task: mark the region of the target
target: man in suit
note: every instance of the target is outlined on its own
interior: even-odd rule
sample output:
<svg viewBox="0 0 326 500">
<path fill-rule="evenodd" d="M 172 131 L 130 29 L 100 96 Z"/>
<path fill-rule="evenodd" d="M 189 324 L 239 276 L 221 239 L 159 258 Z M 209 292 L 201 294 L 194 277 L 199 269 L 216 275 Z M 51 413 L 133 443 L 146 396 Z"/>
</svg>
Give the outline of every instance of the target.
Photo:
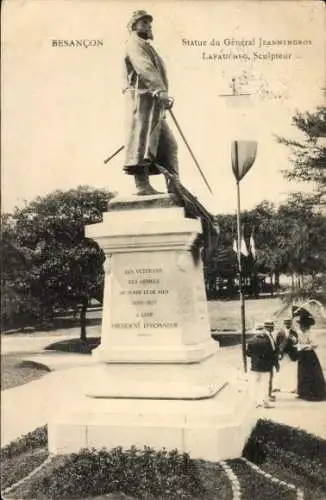
<svg viewBox="0 0 326 500">
<path fill-rule="evenodd" d="M 278 370 L 279 368 L 277 354 L 276 344 L 271 333 L 274 327 L 274 323 L 271 321 L 265 321 L 263 326 L 253 338 L 248 341 L 246 349 L 247 356 L 251 359 L 252 388 L 256 406 L 256 407 L 273 408 L 270 402 L 270 392 L 271 374 L 274 367 Z"/>
<path fill-rule="evenodd" d="M 165 65 L 161 58 L 150 42 L 153 38 L 152 27 L 153 17 L 142 9 L 134 12 L 128 25 L 129 37 L 127 42 L 124 63 L 126 84 L 124 90 L 127 103 L 127 120 L 128 118 L 124 171 L 130 175 L 134 175 L 138 195 L 149 195 L 159 193 L 150 185 L 149 176 L 161 173 L 154 164 L 157 163 L 166 168 L 171 174 L 178 174 L 177 144 L 171 131 L 165 119 L 165 111 L 171 108 L 172 101 L 168 94 L 168 82 Z"/>
<path fill-rule="evenodd" d="M 292 318 L 286 318 L 283 323 L 283 328 L 276 334 L 276 344 L 278 353 L 278 357 L 281 362 L 281 369 L 279 373 L 275 378 L 274 383 L 274 392 L 284 391 L 287 392 L 295 392 L 295 388 L 297 383 L 297 367 L 294 362 L 298 360 L 298 354 L 296 346 L 298 342 L 298 334 L 292 327 Z"/>
</svg>

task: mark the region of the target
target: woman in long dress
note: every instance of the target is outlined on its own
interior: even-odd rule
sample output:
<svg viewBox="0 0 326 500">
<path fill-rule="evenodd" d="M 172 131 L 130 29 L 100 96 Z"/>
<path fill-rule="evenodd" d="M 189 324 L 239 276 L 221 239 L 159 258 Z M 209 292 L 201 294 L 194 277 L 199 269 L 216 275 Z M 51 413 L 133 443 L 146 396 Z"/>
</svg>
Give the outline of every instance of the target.
<svg viewBox="0 0 326 500">
<path fill-rule="evenodd" d="M 274 374 L 274 388 L 273 392 L 297 392 L 296 386 L 297 384 L 297 369 L 298 353 L 297 349 L 298 339 L 298 333 L 293 329 L 292 322 L 292 318 L 284 318 L 283 328 L 276 334 L 276 342 L 280 364 L 280 371 Z"/>
<path fill-rule="evenodd" d="M 298 397 L 305 400 L 314 401 L 320 401 L 326 399 L 326 385 L 325 380 L 321 366 L 315 350 L 317 346 L 313 344 L 310 329 L 314 325 L 315 321 L 312 315 L 305 308 L 296 308 L 293 313 L 293 317 L 296 324 L 298 336 L 298 343 L 297 347 L 298 351 L 298 376 L 297 389 Z"/>
</svg>

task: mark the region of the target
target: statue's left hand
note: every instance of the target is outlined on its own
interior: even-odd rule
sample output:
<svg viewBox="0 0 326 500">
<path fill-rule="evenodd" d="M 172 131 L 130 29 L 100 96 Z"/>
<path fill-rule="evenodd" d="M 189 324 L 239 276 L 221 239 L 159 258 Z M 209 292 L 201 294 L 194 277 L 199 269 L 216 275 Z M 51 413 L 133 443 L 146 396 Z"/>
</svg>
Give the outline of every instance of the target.
<svg viewBox="0 0 326 500">
<path fill-rule="evenodd" d="M 171 109 L 173 105 L 174 101 L 174 99 L 173 98 L 168 96 L 167 92 L 163 91 L 161 91 L 157 96 L 161 104 L 164 109 Z"/>
<path fill-rule="evenodd" d="M 166 109 L 172 109 L 172 108 L 174 104 L 174 99 L 172 97 L 168 97 L 168 101 L 166 105 L 165 106 Z"/>
</svg>

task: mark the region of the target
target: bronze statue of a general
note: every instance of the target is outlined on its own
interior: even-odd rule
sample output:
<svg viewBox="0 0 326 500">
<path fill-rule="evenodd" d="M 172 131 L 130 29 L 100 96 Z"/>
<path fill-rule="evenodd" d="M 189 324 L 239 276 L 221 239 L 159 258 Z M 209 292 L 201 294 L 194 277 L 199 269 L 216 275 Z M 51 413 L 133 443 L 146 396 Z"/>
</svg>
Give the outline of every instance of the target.
<svg viewBox="0 0 326 500">
<path fill-rule="evenodd" d="M 126 46 L 126 51 L 124 60 L 126 84 L 124 91 L 127 103 L 127 136 L 126 141 L 124 171 L 128 174 L 134 175 L 138 195 L 148 195 L 157 194 L 156 190 L 150 185 L 149 176 L 162 173 L 155 164 L 162 165 L 170 174 L 178 175 L 177 144 L 165 118 L 165 111 L 171 107 L 172 102 L 168 94 L 168 82 L 165 65 L 161 58 L 150 42 L 153 38 L 152 29 L 152 16 L 142 9 L 134 12 L 128 24 L 129 36 Z M 168 190 L 169 192 L 169 183 L 167 179 Z"/>
<path fill-rule="evenodd" d="M 168 81 L 165 66 L 163 61 L 150 42 L 153 38 L 152 29 L 152 16 L 143 10 L 138 10 L 133 13 L 128 25 L 129 37 L 127 41 L 124 61 L 125 77 L 126 81 L 124 89 L 127 105 L 127 117 L 128 121 L 126 143 L 104 162 L 107 162 L 124 148 L 126 154 L 123 170 L 130 175 L 134 175 L 138 196 L 154 195 L 159 194 L 150 184 L 149 176 L 162 173 L 165 177 L 168 192 L 173 194 L 176 201 L 185 208 L 186 217 L 202 218 L 203 235 L 206 258 L 210 256 L 217 244 L 218 230 L 216 220 L 194 196 L 180 183 L 177 150 L 177 143 L 166 121 L 166 110 L 170 110 L 174 121 L 189 150 L 190 149 L 171 110 L 173 100 L 168 93 Z"/>
</svg>

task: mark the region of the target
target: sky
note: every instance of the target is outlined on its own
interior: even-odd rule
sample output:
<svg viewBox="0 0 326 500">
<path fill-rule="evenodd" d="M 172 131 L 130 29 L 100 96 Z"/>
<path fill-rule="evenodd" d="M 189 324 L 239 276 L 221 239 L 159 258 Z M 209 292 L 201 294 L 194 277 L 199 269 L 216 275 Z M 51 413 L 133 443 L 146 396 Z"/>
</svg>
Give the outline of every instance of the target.
<svg viewBox="0 0 326 500">
<path fill-rule="evenodd" d="M 6 0 L 2 8 L 2 211 L 11 211 L 36 197 L 45 195 L 56 189 L 64 190 L 83 185 L 109 189 L 123 196 L 135 193 L 133 178 L 123 173 L 123 152 L 105 166 L 104 159 L 124 144 L 123 58 L 125 41 L 128 35 L 126 26 L 132 12 L 137 9 L 145 9 L 153 15 L 154 45 L 166 63 L 171 95 L 175 100 L 173 111 L 213 191 L 209 193 L 169 116 L 167 116 L 179 145 L 180 178 L 212 213 L 232 213 L 236 206 L 236 186 L 231 167 L 231 140 L 257 140 L 257 157 L 253 166 L 241 183 L 241 209 L 250 209 L 265 199 L 277 204 L 286 200 L 289 192 L 310 188 L 286 181 L 280 170 L 290 168 L 288 148 L 277 143 L 274 135 L 301 138 L 290 119 L 296 111 L 311 111 L 323 103 L 322 88 L 325 84 L 325 9 L 322 1 L 208 1 L 192 2 L 187 0 L 146 2 L 99 0 Z M 240 92 L 251 96 L 233 98 L 223 96 L 231 93 L 231 78 L 236 80 Z M 59 47 L 57 40 L 82 40 L 82 47 Z M 214 55 L 228 54 L 231 58 L 244 54 L 245 60 L 213 60 Z M 160 175 L 152 182 L 158 190 L 165 186 Z M 271 54 L 283 55 L 283 59 L 269 60 Z M 271 40 L 285 40 L 285 44 L 271 45 Z M 288 45 L 287 40 L 298 40 L 297 44 Z M 259 48 L 261 38 L 266 42 Z"/>
</svg>

